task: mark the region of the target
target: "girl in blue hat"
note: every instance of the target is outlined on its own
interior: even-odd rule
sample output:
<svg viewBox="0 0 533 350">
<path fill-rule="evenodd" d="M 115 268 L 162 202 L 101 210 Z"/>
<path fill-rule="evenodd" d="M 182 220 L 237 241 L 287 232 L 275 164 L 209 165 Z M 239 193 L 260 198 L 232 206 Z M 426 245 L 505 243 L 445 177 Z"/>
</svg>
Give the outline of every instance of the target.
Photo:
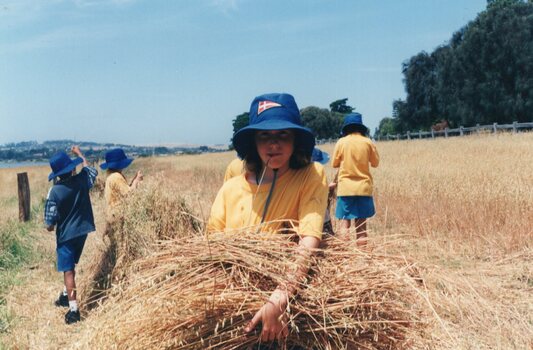
<svg viewBox="0 0 533 350">
<path fill-rule="evenodd" d="M 257 226 L 261 232 L 280 233 L 290 227 L 296 227 L 300 243 L 294 259 L 300 256 L 309 257 L 313 249 L 318 247 L 322 236 L 322 229 L 326 208 L 328 187 L 322 165 L 312 161 L 311 156 L 315 141 L 312 131 L 302 126 L 299 110 L 292 96 L 288 94 L 267 94 L 256 97 L 251 105 L 249 125 L 236 132 L 233 137 L 233 144 L 239 156 L 244 162 L 245 172 L 226 181 L 218 193 L 212 207 L 208 225 L 208 232 L 234 231 L 246 227 Z M 288 304 L 289 298 L 296 293 L 296 282 L 304 280 L 310 266 L 301 266 L 292 286 L 280 286 L 273 291 L 268 301 L 255 314 L 244 330 L 250 332 L 262 323 L 260 341 L 270 341 L 286 337 L 288 333 L 286 320 L 283 316 Z"/>
<path fill-rule="evenodd" d="M 377 167 L 379 163 L 379 155 L 375 146 L 368 136 L 368 129 L 362 122 L 362 116 L 358 113 L 352 113 L 345 116 L 341 132 L 342 137 L 338 141 L 334 150 L 332 165 L 335 168 L 339 168 L 337 176 L 337 182 L 331 183 L 331 187 L 337 186 L 337 203 L 335 215 L 340 221 L 341 232 L 347 233 L 353 220 L 356 231 L 356 236 L 359 245 L 365 245 L 367 236 L 366 227 L 366 219 L 375 215 L 375 209 L 373 201 L 373 180 L 369 167 Z"/>
<path fill-rule="evenodd" d="M 112 223 L 118 215 L 118 207 L 119 205 L 130 190 L 135 189 L 143 179 L 143 175 L 141 171 L 138 171 L 129 185 L 122 171 L 130 165 L 133 159 L 127 157 L 122 148 L 116 148 L 106 152 L 105 157 L 105 162 L 100 165 L 102 170 L 107 170 L 107 175 L 104 192 L 107 206 L 106 209 L 106 217 L 108 223 Z"/>
</svg>

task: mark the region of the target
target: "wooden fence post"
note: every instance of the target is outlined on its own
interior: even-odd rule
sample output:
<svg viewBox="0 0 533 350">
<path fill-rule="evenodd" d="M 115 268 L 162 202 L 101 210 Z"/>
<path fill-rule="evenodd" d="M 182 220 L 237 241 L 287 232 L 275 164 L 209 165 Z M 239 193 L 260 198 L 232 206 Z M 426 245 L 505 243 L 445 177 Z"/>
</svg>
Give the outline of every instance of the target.
<svg viewBox="0 0 533 350">
<path fill-rule="evenodd" d="M 460 126 L 459 130 L 460 132 L 460 136 L 464 136 L 464 127 L 462 126 Z"/>
<path fill-rule="evenodd" d="M 19 220 L 24 222 L 30 220 L 30 208 L 31 204 L 30 199 L 30 190 L 29 185 L 28 176 L 26 172 L 17 174 L 18 188 L 19 210 Z"/>
<path fill-rule="evenodd" d="M 515 120 L 513 123 L 513 133 L 517 133 L 517 123 Z"/>
<path fill-rule="evenodd" d="M 477 133 L 479 134 L 480 132 L 480 125 L 478 122 L 476 125 L 476 129 L 475 127 Z"/>
<path fill-rule="evenodd" d="M 493 123 L 493 133 L 495 133 L 496 135 L 497 131 L 497 123 L 495 123 L 497 122 Z"/>
<path fill-rule="evenodd" d="M 410 140 L 411 138 L 410 131 L 407 131 L 407 139 Z"/>
<path fill-rule="evenodd" d="M 431 137 L 434 138 L 435 138 L 435 133 L 433 129 L 431 131 Z"/>
<path fill-rule="evenodd" d="M 445 138 L 448 138 L 448 128 L 445 128 L 444 130 L 445 134 Z"/>
<path fill-rule="evenodd" d="M 422 130 L 419 130 L 418 135 L 420 140 L 422 137 Z"/>
</svg>

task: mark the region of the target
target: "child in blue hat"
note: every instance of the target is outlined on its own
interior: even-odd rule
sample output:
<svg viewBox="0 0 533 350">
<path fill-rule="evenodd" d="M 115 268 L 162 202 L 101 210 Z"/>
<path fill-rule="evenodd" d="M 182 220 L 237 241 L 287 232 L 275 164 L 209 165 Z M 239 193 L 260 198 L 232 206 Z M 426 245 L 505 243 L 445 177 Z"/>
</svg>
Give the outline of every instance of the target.
<svg viewBox="0 0 533 350">
<path fill-rule="evenodd" d="M 231 232 L 245 227 L 256 226 L 261 232 L 281 233 L 288 227 L 296 227 L 300 243 L 294 259 L 302 256 L 309 257 L 313 249 L 318 247 L 321 239 L 328 188 L 323 166 L 311 160 L 315 139 L 311 130 L 302 126 L 299 110 L 292 95 L 283 94 L 267 94 L 256 97 L 251 104 L 249 125 L 236 132 L 233 137 L 233 145 L 239 156 L 244 162 L 244 172 L 227 180 L 219 191 L 213 204 L 208 224 L 208 232 Z M 303 281 L 307 275 L 309 266 L 301 266 L 296 276 L 291 279 L 295 285 L 279 286 L 272 293 L 269 299 L 255 315 L 246 327 L 244 332 L 250 332 L 262 323 L 260 341 L 271 341 L 286 337 L 288 333 L 286 318 L 283 316 L 289 300 L 297 291 L 296 284 Z"/>
<path fill-rule="evenodd" d="M 105 158 L 105 162 L 100 165 L 101 169 L 106 171 L 107 176 L 105 184 L 104 194 L 106 201 L 106 217 L 108 224 L 113 223 L 119 215 L 118 210 L 120 204 L 124 198 L 131 190 L 136 188 L 143 179 L 143 174 L 139 169 L 129 185 L 122 171 L 132 163 L 133 159 L 127 157 L 123 149 L 119 148 L 106 151 Z"/>
<path fill-rule="evenodd" d="M 68 307 L 69 309 L 65 316 L 65 323 L 70 324 L 80 321 L 80 314 L 76 298 L 75 267 L 79 261 L 88 233 L 95 231 L 95 225 L 89 191 L 92 187 L 98 174 L 96 169 L 89 166 L 78 146 L 72 146 L 72 152 L 79 157 L 73 160 L 64 152 L 57 153 L 49 160 L 53 172 L 48 176 L 49 181 L 59 178 L 49 191 L 45 204 L 44 213 L 44 221 L 49 232 L 56 229 L 57 257 L 57 269 L 64 273 L 64 290 L 56 301 L 56 306 Z M 83 162 L 83 168 L 79 174 L 75 175 L 75 167 Z"/>
<path fill-rule="evenodd" d="M 341 132 L 342 137 L 338 141 L 334 150 L 332 166 L 339 169 L 336 182 L 329 186 L 337 186 L 337 197 L 336 216 L 340 221 L 341 231 L 347 233 L 353 219 L 356 230 L 356 237 L 359 245 L 365 245 L 367 236 L 366 227 L 366 220 L 375 214 L 373 198 L 373 180 L 369 167 L 377 167 L 379 163 L 379 155 L 374 144 L 368 137 L 368 128 L 363 124 L 361 113 L 352 113 L 345 116 Z"/>
</svg>

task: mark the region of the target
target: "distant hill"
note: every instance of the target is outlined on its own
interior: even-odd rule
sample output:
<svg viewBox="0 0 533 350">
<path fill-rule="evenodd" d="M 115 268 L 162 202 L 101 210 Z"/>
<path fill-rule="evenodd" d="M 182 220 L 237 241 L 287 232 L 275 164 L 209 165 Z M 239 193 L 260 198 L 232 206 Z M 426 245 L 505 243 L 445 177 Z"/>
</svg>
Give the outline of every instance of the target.
<svg viewBox="0 0 533 350">
<path fill-rule="evenodd" d="M 189 145 L 173 146 L 168 145 L 162 146 L 142 146 L 84 141 L 66 140 L 49 140 L 41 143 L 34 141 L 25 141 L 0 145 L 0 162 L 11 161 L 21 162 L 22 161 L 46 161 L 54 154 L 62 150 L 68 153 L 72 145 L 79 145 L 87 158 L 93 160 L 100 159 L 104 157 L 106 151 L 113 148 L 123 148 L 128 155 L 136 157 L 173 155 L 180 154 L 195 154 L 209 152 L 219 152 L 228 150 L 228 148 L 221 145 L 209 146 L 204 145 L 200 146 Z"/>
</svg>

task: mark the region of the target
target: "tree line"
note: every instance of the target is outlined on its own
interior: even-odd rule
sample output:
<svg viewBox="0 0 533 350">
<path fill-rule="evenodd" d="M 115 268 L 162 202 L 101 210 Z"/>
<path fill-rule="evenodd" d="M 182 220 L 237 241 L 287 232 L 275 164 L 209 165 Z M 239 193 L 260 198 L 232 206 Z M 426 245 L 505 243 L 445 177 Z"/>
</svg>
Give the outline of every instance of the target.
<svg viewBox="0 0 533 350">
<path fill-rule="evenodd" d="M 392 117 L 382 119 L 376 131 L 376 136 L 418 130 L 429 130 L 433 124 L 446 120 L 451 128 L 481 124 L 527 122 L 533 120 L 533 1 L 517 0 L 488 0 L 486 9 L 474 20 L 453 34 L 448 43 L 436 48 L 432 53 L 420 52 L 403 63 L 402 68 L 407 99 L 394 101 Z"/>
</svg>

